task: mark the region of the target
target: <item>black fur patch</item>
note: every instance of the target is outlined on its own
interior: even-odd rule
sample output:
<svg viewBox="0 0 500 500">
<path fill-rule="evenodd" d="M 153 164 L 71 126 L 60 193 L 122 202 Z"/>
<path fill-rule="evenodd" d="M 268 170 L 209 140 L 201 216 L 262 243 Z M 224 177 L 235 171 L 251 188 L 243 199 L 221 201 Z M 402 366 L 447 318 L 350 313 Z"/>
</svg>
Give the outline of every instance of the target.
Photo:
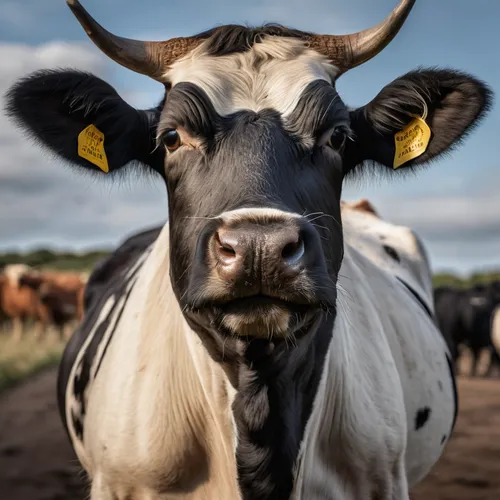
<svg viewBox="0 0 500 500">
<path fill-rule="evenodd" d="M 304 90 L 302 95 L 294 110 L 287 118 L 285 124 L 285 128 L 300 138 L 310 138 L 317 142 L 328 130 L 333 131 L 334 127 L 344 129 L 347 136 L 351 134 L 349 113 L 346 106 L 337 92 L 334 86 L 323 80 L 310 82 Z"/>
<path fill-rule="evenodd" d="M 451 436 L 455 426 L 459 408 L 459 401 L 457 388 L 455 375 L 453 361 L 447 353 L 446 355 L 446 360 L 449 368 L 451 380 L 452 380 L 454 398 L 455 408 L 453 420 L 451 429 L 449 435 Z"/>
<path fill-rule="evenodd" d="M 393 259 L 398 262 L 400 262 L 400 258 L 398 254 L 395 249 L 390 246 L 386 245 L 383 245 L 383 248 L 386 253 Z"/>
<path fill-rule="evenodd" d="M 41 70 L 19 80 L 6 94 L 6 113 L 38 143 L 64 159 L 85 168 L 87 172 L 104 174 L 98 167 L 78 155 L 78 135 L 89 125 L 94 124 L 104 135 L 104 146 L 110 170 L 108 176 L 125 166 L 135 167 L 145 174 L 148 170 L 147 165 L 161 174 L 163 168 L 164 150 L 155 150 L 155 132 L 159 114 L 163 106 L 163 100 L 158 107 L 143 111 L 137 110 L 124 101 L 112 86 L 90 73 L 72 70 Z"/>
<path fill-rule="evenodd" d="M 286 27 L 279 24 L 270 23 L 257 27 L 249 27 L 241 25 L 227 25 L 214 28 L 196 35 L 194 38 L 207 39 L 207 54 L 215 56 L 222 56 L 234 53 L 247 51 L 251 49 L 255 43 L 260 43 L 266 35 L 271 36 L 287 37 L 305 39 L 312 35 L 310 33 Z"/>
<path fill-rule="evenodd" d="M 419 409 L 416 415 L 415 420 L 415 430 L 419 430 L 420 429 L 425 425 L 429 418 L 431 413 L 431 409 L 429 407 L 426 407 Z"/>
<path fill-rule="evenodd" d="M 353 176 L 376 172 L 382 175 L 399 175 L 403 172 L 410 173 L 421 164 L 429 164 L 454 150 L 483 119 L 492 106 L 493 92 L 485 83 L 469 74 L 451 69 L 421 68 L 403 75 L 384 87 L 376 97 L 368 104 L 351 112 L 352 127 L 358 140 L 352 142 L 348 141 L 348 161 Z M 427 110 L 426 121 L 432 133 L 428 148 L 425 153 L 394 170 L 393 163 L 395 152 L 394 133 L 400 130 L 412 120 L 412 113 L 422 116 L 425 106 Z M 381 169 L 378 165 L 385 165 L 388 169 Z"/>
<path fill-rule="evenodd" d="M 245 363 L 240 372 L 240 387 L 233 406 L 238 432 L 237 462 L 240 488 L 243 500 L 288 500 L 293 487 L 293 468 L 296 462 L 305 427 L 311 413 L 319 382 L 324 366 L 325 357 L 333 329 L 333 317 L 323 321 L 317 332 L 309 332 L 292 347 L 283 342 L 273 350 L 269 356 L 263 356 L 264 349 L 261 344 L 268 342 L 263 340 L 254 340 L 249 344 L 245 357 Z"/>
<path fill-rule="evenodd" d="M 396 279 L 408 290 L 424 309 L 429 316 L 430 318 L 434 320 L 434 316 L 431 311 L 430 309 L 424 301 L 414 289 L 400 278 L 396 275 Z"/>
<path fill-rule="evenodd" d="M 222 126 L 223 118 L 219 116 L 205 91 L 195 84 L 187 82 L 181 82 L 168 92 L 164 112 L 162 113 L 158 128 L 158 138 L 161 139 L 163 134 L 169 130 L 181 127 L 192 136 L 206 143 L 212 142 L 216 133 Z"/>
<path fill-rule="evenodd" d="M 71 414 L 72 421 L 76 436 L 79 438 L 77 439 L 83 440 L 83 424 L 82 417 L 78 415 L 75 414 L 73 410 L 72 409 Z M 65 420 L 65 425 L 67 429 L 67 424 Z"/>
</svg>

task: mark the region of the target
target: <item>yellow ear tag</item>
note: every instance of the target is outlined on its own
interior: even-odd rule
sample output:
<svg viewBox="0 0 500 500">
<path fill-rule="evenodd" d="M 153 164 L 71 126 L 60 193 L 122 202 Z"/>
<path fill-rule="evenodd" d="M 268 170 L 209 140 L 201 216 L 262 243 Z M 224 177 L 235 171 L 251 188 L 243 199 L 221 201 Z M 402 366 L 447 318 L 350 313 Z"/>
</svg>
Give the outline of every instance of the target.
<svg viewBox="0 0 500 500">
<path fill-rule="evenodd" d="M 395 148 L 396 148 L 394 160 L 393 169 L 397 169 L 402 165 L 410 160 L 418 157 L 425 152 L 429 143 L 431 136 L 431 131 L 425 120 L 419 117 L 417 117 L 404 128 L 395 134 Z"/>
<path fill-rule="evenodd" d="M 97 166 L 103 171 L 107 173 L 109 172 L 109 168 L 106 154 L 104 148 L 104 134 L 95 126 L 91 124 L 82 131 L 78 136 L 78 155 Z"/>
</svg>

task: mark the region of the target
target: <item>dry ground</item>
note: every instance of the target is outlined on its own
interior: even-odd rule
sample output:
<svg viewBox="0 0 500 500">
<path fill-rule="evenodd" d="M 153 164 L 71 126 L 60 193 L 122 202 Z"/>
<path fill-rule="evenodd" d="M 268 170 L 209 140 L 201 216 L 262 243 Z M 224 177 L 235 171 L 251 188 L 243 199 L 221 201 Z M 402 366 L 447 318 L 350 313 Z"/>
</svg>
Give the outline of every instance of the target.
<svg viewBox="0 0 500 500">
<path fill-rule="evenodd" d="M 0 500 L 82 500 L 86 497 L 84 483 L 60 422 L 55 399 L 55 369 L 50 369 L 33 377 L 22 384 L 0 395 Z M 459 384 L 461 407 L 456 430 L 442 458 L 432 473 L 414 492 L 413 500 L 491 500 L 500 499 L 500 380 L 476 380 L 460 379 Z"/>
</svg>

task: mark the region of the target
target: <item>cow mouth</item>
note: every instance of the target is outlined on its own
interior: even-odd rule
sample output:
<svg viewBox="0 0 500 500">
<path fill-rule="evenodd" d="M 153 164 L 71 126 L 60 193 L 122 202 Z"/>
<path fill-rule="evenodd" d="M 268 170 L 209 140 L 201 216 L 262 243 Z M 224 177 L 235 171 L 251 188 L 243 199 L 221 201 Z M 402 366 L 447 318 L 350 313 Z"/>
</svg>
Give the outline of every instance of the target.
<svg viewBox="0 0 500 500">
<path fill-rule="evenodd" d="M 231 298 L 222 302 L 213 303 L 203 309 L 208 312 L 214 320 L 213 324 L 217 325 L 217 329 L 222 333 L 237 337 L 262 338 L 275 340 L 284 339 L 290 335 L 294 335 L 309 322 L 312 317 L 321 309 L 320 305 L 291 300 L 280 297 L 276 297 L 259 293 L 251 296 Z"/>
<path fill-rule="evenodd" d="M 305 314 L 314 306 L 311 304 L 301 303 L 288 300 L 263 294 L 257 294 L 246 297 L 238 297 L 216 305 L 219 310 L 226 314 L 264 314 L 273 308 L 280 308 L 296 314 Z"/>
</svg>

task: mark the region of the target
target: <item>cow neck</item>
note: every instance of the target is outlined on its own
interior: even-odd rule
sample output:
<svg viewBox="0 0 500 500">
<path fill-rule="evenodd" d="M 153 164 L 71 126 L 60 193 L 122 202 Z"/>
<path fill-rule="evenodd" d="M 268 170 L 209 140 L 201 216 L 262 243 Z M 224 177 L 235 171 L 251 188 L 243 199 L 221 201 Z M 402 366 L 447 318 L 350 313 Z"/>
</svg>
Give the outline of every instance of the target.
<svg viewBox="0 0 500 500">
<path fill-rule="evenodd" d="M 333 330 L 334 317 L 330 314 L 325 318 L 322 313 L 310 331 L 296 340 L 271 344 L 265 339 L 255 339 L 246 344 L 238 366 L 237 383 L 237 392 L 233 405 L 233 412 L 238 432 L 237 461 L 240 486 L 243 500 L 258 498 L 278 500 L 290 498 L 293 487 L 294 469 L 306 424 L 310 416 L 324 365 L 326 354 Z"/>
</svg>

